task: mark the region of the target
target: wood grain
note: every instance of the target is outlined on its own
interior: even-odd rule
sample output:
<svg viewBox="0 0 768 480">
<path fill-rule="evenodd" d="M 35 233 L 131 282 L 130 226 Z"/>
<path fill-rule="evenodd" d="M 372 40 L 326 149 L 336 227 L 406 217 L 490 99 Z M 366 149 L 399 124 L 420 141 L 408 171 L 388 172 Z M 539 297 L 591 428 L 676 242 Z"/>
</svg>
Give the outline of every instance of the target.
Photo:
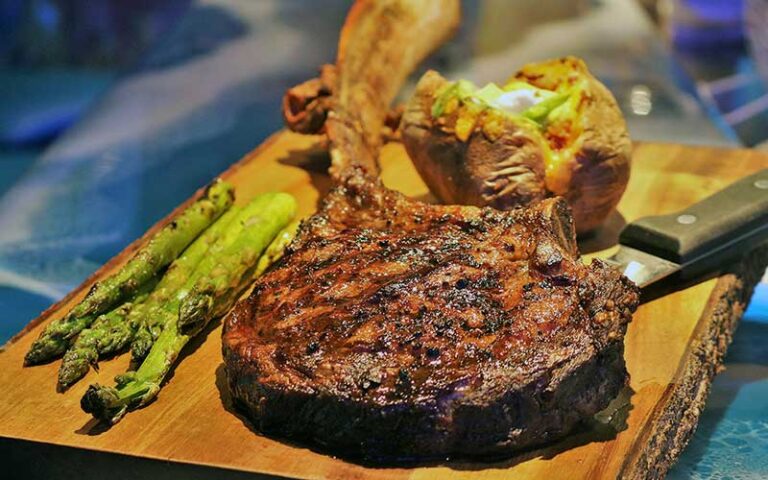
<svg viewBox="0 0 768 480">
<path fill-rule="evenodd" d="M 46 323 L 61 316 L 86 292 L 94 280 L 107 274 L 127 259 L 142 238 L 101 269 L 73 293 L 46 312 L 6 346 L 0 356 L 0 387 L 4 393 L 0 408 L 0 438 L 26 440 L 24 448 L 41 443 L 297 478 L 374 478 L 379 479 L 474 478 L 653 478 L 662 476 L 682 450 L 694 428 L 711 383 L 753 287 L 768 258 L 760 253 L 734 266 L 730 273 L 663 296 L 641 306 L 628 330 L 625 355 L 632 379 L 620 432 L 600 423 L 548 448 L 525 453 L 511 459 L 489 463 L 452 461 L 409 468 L 372 468 L 341 460 L 297 445 L 259 436 L 233 410 L 222 378 L 220 325 L 208 329 L 203 337 L 191 343 L 156 402 L 131 414 L 107 431 L 79 409 L 79 401 L 89 382 L 107 383 L 127 366 L 127 356 L 108 361 L 65 394 L 55 393 L 57 363 L 22 369 L 23 355 Z M 643 215 L 672 212 L 700 199 L 736 179 L 768 165 L 768 157 L 752 151 L 699 148 L 658 144 L 639 144 L 635 150 L 632 179 L 616 214 L 596 236 L 582 243 L 582 248 L 602 255 L 613 243 L 622 224 Z M 282 190 L 296 195 L 302 216 L 310 214 L 330 183 L 324 171 L 329 163 L 316 138 L 280 132 L 222 175 L 234 184 L 241 204 L 259 192 Z M 424 201 L 432 199 L 399 145 L 390 143 L 382 153 L 384 183 Z"/>
</svg>

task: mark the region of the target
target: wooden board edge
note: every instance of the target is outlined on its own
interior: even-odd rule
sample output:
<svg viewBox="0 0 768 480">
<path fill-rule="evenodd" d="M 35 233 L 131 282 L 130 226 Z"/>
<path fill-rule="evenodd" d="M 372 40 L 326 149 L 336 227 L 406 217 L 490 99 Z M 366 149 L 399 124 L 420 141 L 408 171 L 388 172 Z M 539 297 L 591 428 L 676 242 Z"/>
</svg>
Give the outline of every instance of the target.
<svg viewBox="0 0 768 480">
<path fill-rule="evenodd" d="M 670 384 L 642 432 L 635 441 L 636 452 L 625 460 L 618 478 L 630 480 L 663 478 L 678 459 L 696 430 L 699 418 L 705 406 L 714 377 L 723 369 L 722 365 L 735 331 L 755 288 L 768 266 L 768 246 L 764 246 L 747 256 L 727 273 L 719 278 L 702 313 L 701 318 L 687 347 L 687 360 L 679 369 L 675 377 L 677 381 Z"/>
<path fill-rule="evenodd" d="M 132 242 L 90 275 L 79 285 L 61 299 L 50 306 L 37 317 L 29 322 L 17 333 L 4 344 L 0 346 L 0 353 L 4 352 L 6 348 L 16 342 L 41 323 L 47 320 L 56 312 L 65 306 L 69 301 L 94 284 L 100 277 L 122 261 L 133 255 L 135 251 L 147 242 L 152 235 L 169 223 L 170 219 L 179 214 L 194 201 L 201 197 L 208 185 L 208 183 L 195 191 L 195 193 L 154 224 L 141 236 Z M 279 130 L 268 137 L 254 149 L 245 154 L 242 158 L 234 163 L 214 178 L 221 178 L 225 179 L 233 175 L 236 171 L 274 143 L 285 130 Z"/>
<path fill-rule="evenodd" d="M 133 480 L 137 478 L 161 479 L 180 478 L 189 478 L 211 480 L 291 480 L 287 477 L 228 468 L 214 465 L 171 461 L 167 459 L 135 455 L 102 450 L 90 449 L 5 437 L 0 437 L 0 461 L 3 466 L 3 473 L 10 476 L 6 478 L 43 479 L 76 477 L 80 480 L 101 480 L 105 478 L 112 480 Z"/>
</svg>

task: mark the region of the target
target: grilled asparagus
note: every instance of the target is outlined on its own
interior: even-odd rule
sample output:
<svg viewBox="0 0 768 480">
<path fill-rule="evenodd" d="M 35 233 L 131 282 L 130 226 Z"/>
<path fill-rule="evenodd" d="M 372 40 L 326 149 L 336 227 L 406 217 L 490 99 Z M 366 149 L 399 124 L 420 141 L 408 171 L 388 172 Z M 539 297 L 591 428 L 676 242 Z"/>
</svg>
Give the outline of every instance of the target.
<svg viewBox="0 0 768 480">
<path fill-rule="evenodd" d="M 119 376 L 115 387 L 91 385 L 80 402 L 83 410 L 108 423 L 113 424 L 119 421 L 129 409 L 145 405 L 157 396 L 165 377 L 184 347 L 192 336 L 202 330 L 212 317 L 225 311 L 232 306 L 240 292 L 247 286 L 250 275 L 256 268 L 260 256 L 275 237 L 291 220 L 296 210 L 296 202 L 290 195 L 277 193 L 260 195 L 240 212 L 224 234 L 212 247 L 204 259 L 200 262 L 186 285 L 190 292 L 182 302 L 189 316 L 186 333 L 180 332 L 178 320 L 168 322 L 139 368 L 134 372 Z M 193 309 L 200 304 L 204 309 L 200 313 Z"/>
<path fill-rule="evenodd" d="M 129 262 L 108 278 L 94 285 L 86 297 L 71 310 L 65 317 L 51 323 L 32 345 L 25 358 L 25 365 L 42 363 L 60 355 L 70 346 L 79 332 L 91 325 L 100 314 L 107 312 L 124 300 L 130 297 L 168 265 L 206 228 L 226 210 L 230 207 L 233 201 L 233 187 L 225 182 L 216 180 L 206 191 L 202 198 L 196 201 L 150 239 L 148 243 L 140 249 Z"/>
</svg>

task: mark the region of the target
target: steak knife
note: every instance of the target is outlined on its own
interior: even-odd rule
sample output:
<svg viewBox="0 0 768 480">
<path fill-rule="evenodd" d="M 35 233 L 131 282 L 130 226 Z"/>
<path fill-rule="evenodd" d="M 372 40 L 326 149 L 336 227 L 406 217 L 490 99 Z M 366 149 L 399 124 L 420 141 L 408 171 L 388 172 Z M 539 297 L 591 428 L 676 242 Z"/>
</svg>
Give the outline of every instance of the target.
<svg viewBox="0 0 768 480">
<path fill-rule="evenodd" d="M 665 215 L 643 217 L 625 226 L 619 236 L 619 249 L 615 254 L 604 260 L 622 270 L 625 275 L 640 287 L 644 288 L 674 274 L 681 279 L 693 278 L 717 269 L 730 260 L 740 257 L 762 244 L 768 244 L 768 168 L 737 181 L 724 189 L 681 211 Z"/>
</svg>

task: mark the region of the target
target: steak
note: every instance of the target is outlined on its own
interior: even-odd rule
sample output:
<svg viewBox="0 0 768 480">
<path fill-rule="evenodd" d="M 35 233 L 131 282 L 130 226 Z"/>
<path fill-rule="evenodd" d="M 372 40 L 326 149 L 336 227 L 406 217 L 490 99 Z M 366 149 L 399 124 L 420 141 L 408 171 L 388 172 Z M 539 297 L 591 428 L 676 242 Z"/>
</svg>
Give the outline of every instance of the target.
<svg viewBox="0 0 768 480">
<path fill-rule="evenodd" d="M 439 21 L 444 1 L 410 2 L 389 2 L 403 9 L 382 13 L 365 1 L 355 4 L 342 33 L 342 40 L 375 34 L 411 47 L 388 60 L 389 69 L 364 69 L 361 57 L 373 64 L 393 46 L 365 46 L 373 51 L 351 53 L 341 47 L 337 63 L 338 85 L 325 127 L 331 144 L 332 174 L 336 184 L 317 213 L 302 223 L 298 235 L 279 262 L 257 281 L 249 297 L 241 301 L 225 319 L 223 349 L 227 379 L 234 402 L 259 431 L 324 447 L 334 453 L 373 460 L 453 456 L 496 456 L 558 439 L 608 405 L 629 379 L 623 360 L 623 336 L 639 299 L 637 288 L 617 271 L 598 260 L 586 267 L 579 258 L 569 206 L 561 199 L 547 199 L 534 208 L 503 212 L 488 208 L 432 205 L 418 202 L 386 188 L 377 177 L 378 134 L 389 102 L 400 83 L 383 79 L 403 77 L 454 21 Z M 375 95 L 348 95 L 356 76 L 367 85 L 378 85 Z M 406 14 L 417 3 L 419 13 L 430 7 L 433 15 Z"/>
<path fill-rule="evenodd" d="M 257 282 L 252 294 L 227 317 L 224 347 L 226 370 L 234 398 L 260 431 L 322 445 L 336 452 L 373 458 L 390 458 L 403 456 L 492 455 L 544 443 L 568 433 L 579 422 L 602 410 L 628 381 L 622 353 L 624 331 L 639 298 L 635 287 L 612 268 L 598 261 L 586 267 L 578 259 L 567 205 L 561 200 L 548 200 L 535 209 L 507 213 L 488 209 L 425 205 L 374 185 L 340 187 L 329 196 L 321 212 L 304 224 L 300 237 L 279 264 Z"/>
</svg>

